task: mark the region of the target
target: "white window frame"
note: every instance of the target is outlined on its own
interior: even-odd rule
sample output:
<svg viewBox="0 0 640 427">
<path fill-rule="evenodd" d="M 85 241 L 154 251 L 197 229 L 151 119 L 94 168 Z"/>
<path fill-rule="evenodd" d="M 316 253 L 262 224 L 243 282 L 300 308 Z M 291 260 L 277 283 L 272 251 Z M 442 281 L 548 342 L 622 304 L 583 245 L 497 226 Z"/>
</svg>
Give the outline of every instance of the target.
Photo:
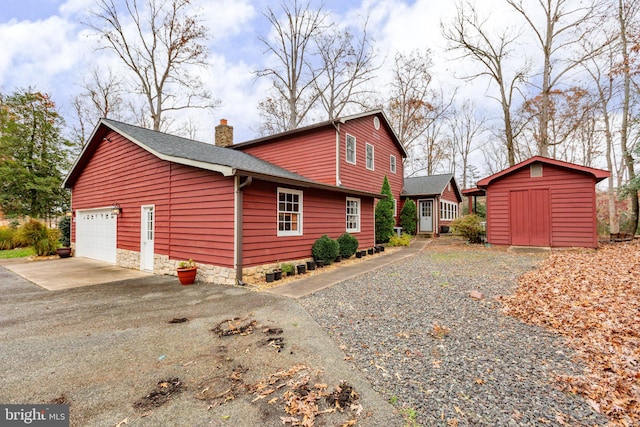
<svg viewBox="0 0 640 427">
<path fill-rule="evenodd" d="M 393 200 L 393 204 L 394 212 L 393 217 L 397 217 L 398 210 L 397 207 L 398 206 L 397 203 L 397 199 L 394 198 Z"/>
<path fill-rule="evenodd" d="M 352 233 L 356 233 L 360 232 L 361 216 L 361 200 L 362 199 L 358 198 L 346 197 L 346 231 Z M 354 213 L 350 211 L 350 202 L 355 202 L 357 210 L 358 211 Z M 350 217 L 355 217 L 356 227 L 349 227 L 353 224 L 353 220 L 350 221 Z"/>
<path fill-rule="evenodd" d="M 452 202 L 444 200 L 440 200 L 440 220 L 449 221 L 458 218 L 459 211 L 458 210 L 459 208 L 457 203 Z"/>
<path fill-rule="evenodd" d="M 348 134 L 346 134 L 345 141 L 345 159 L 347 163 L 356 165 L 356 155 L 357 151 L 356 149 L 357 145 L 355 136 Z M 353 142 L 353 148 L 352 152 L 353 156 L 353 160 L 351 162 L 349 159 L 349 155 L 350 151 L 349 148 L 349 144 L 350 138 Z"/>
<path fill-rule="evenodd" d="M 285 236 L 299 236 L 303 235 L 303 191 L 278 187 L 277 192 L 277 197 L 276 201 L 277 207 L 276 223 L 277 235 L 278 237 Z M 287 210 L 285 205 L 285 210 L 280 209 L 281 205 L 280 198 L 280 194 L 288 194 L 298 196 L 298 210 Z M 288 214 L 292 215 L 297 215 L 297 224 L 298 226 L 296 230 L 280 230 L 281 220 L 281 214 L 286 215 Z M 287 200 L 282 203 L 287 203 Z M 283 222 L 284 225 L 287 222 Z"/>
<path fill-rule="evenodd" d="M 366 168 L 373 171 L 375 166 L 374 159 L 375 158 L 374 147 L 372 144 L 366 143 L 365 146 L 365 158 Z M 369 149 L 370 148 L 371 156 L 369 159 Z M 369 160 L 371 164 L 371 166 L 369 166 L 369 165 Z"/>
<path fill-rule="evenodd" d="M 395 174 L 396 172 L 397 166 L 396 158 L 394 155 L 390 155 L 390 172 Z"/>
</svg>

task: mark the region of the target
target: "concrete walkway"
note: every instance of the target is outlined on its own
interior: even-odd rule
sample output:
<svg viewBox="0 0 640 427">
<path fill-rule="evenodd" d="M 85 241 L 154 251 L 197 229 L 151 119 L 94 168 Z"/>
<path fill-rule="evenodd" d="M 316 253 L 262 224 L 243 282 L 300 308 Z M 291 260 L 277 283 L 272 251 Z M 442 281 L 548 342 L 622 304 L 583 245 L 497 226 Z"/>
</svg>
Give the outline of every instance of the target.
<svg viewBox="0 0 640 427">
<path fill-rule="evenodd" d="M 418 238 L 413 240 L 409 247 L 402 247 L 398 250 L 391 253 L 383 253 L 379 254 L 374 257 L 368 257 L 356 263 L 342 267 L 336 269 L 328 272 L 306 277 L 292 281 L 277 287 L 266 289 L 265 292 L 297 299 L 357 276 L 364 273 L 369 272 L 406 258 L 411 257 L 423 250 L 426 245 L 430 243 L 432 239 L 422 239 Z"/>
</svg>

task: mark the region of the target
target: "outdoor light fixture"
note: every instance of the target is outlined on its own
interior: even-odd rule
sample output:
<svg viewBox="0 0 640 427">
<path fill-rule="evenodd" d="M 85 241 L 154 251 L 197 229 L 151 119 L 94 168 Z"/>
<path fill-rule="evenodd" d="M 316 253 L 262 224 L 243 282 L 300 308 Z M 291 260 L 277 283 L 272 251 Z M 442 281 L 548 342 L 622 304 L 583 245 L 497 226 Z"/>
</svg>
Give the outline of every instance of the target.
<svg viewBox="0 0 640 427">
<path fill-rule="evenodd" d="M 66 217 L 73 217 L 73 212 L 71 211 L 67 211 L 65 214 Z"/>
<path fill-rule="evenodd" d="M 122 213 L 122 209 L 118 203 L 114 203 L 113 207 L 111 209 L 112 214 L 116 215 L 120 215 Z"/>
</svg>

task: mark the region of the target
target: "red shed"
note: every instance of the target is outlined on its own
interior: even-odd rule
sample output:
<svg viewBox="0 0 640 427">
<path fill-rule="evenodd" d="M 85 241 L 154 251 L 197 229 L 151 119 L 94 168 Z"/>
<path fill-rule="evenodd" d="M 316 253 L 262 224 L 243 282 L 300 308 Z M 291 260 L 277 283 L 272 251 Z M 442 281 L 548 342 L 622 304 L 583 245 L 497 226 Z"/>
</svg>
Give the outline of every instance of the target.
<svg viewBox="0 0 640 427">
<path fill-rule="evenodd" d="M 496 245 L 559 247 L 597 247 L 595 184 L 610 176 L 608 171 L 582 166 L 540 156 L 536 156 L 481 180 L 477 184 L 478 188 L 486 190 L 487 202 L 487 242 Z"/>
</svg>

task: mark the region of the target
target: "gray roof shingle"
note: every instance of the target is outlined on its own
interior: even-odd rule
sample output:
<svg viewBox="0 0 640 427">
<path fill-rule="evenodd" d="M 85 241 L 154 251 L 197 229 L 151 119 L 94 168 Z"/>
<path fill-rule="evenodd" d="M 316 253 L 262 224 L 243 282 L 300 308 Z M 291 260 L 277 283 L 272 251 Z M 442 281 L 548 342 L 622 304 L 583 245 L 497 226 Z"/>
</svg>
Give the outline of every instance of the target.
<svg viewBox="0 0 640 427">
<path fill-rule="evenodd" d="M 443 174 L 439 175 L 433 175 L 429 176 L 405 178 L 404 183 L 404 187 L 402 193 L 403 196 L 415 196 L 438 195 L 442 194 L 446 187 L 453 177 L 453 174 Z"/>
</svg>

